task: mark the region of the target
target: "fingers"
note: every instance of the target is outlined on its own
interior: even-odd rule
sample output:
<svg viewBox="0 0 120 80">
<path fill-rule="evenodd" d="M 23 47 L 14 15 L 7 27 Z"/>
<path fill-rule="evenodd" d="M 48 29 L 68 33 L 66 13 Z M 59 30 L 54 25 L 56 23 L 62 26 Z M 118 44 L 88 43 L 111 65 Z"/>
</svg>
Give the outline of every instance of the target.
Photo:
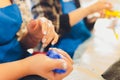
<svg viewBox="0 0 120 80">
<path fill-rule="evenodd" d="M 72 67 L 73 62 L 69 55 L 65 52 L 63 50 L 54 48 L 50 48 L 50 49 L 55 51 L 56 52 L 61 54 L 62 58 L 60 59 L 51 59 L 50 57 L 51 60 L 49 68 L 49 70 L 52 69 L 51 71 L 55 69 L 61 69 L 66 70 L 66 72 L 62 74 L 59 74 L 55 72 L 55 74 L 54 72 L 55 80 L 59 80 L 64 78 L 66 76 L 73 70 L 73 65 Z M 66 54 L 67 54 L 67 55 L 66 56 Z"/>
<path fill-rule="evenodd" d="M 43 47 L 45 47 L 50 43 L 51 43 L 54 38 L 55 34 L 53 29 L 54 29 L 53 25 L 48 22 L 50 21 L 45 22 L 47 23 L 47 33 L 48 34 L 44 35 L 43 39 L 45 39 L 47 40 L 43 42 Z"/>
<path fill-rule="evenodd" d="M 55 35 L 53 41 L 51 43 L 52 45 L 56 44 L 59 38 L 59 35 L 55 33 Z"/>
<path fill-rule="evenodd" d="M 50 48 L 50 50 L 53 50 L 60 54 L 61 54 L 62 58 L 66 58 L 71 62 L 69 63 L 73 64 L 73 59 L 72 61 L 71 57 L 68 55 L 69 54 L 64 51 L 60 49 L 54 48 Z"/>
<path fill-rule="evenodd" d="M 42 42 L 44 47 L 48 45 L 46 43 L 47 39 L 45 36 L 48 34 L 48 26 L 47 19 L 43 17 L 41 18 L 40 19 L 41 24 L 42 28 L 42 31 L 43 35 Z"/>
<path fill-rule="evenodd" d="M 111 9 L 112 8 L 112 4 L 110 2 L 106 1 L 104 1 L 104 5 L 102 5 L 106 8 L 104 9 Z"/>
<path fill-rule="evenodd" d="M 73 62 L 69 55 L 67 53 L 60 49 L 54 48 L 50 48 L 50 50 L 53 50 L 58 53 L 61 54 L 62 58 L 60 59 L 56 59 L 56 64 L 55 63 L 53 64 L 55 67 L 58 67 L 59 65 L 59 68 L 67 69 L 69 65 L 73 65 Z M 58 66 L 55 66 L 57 63 Z M 53 68 L 54 68 L 54 67 L 53 66 Z"/>
<path fill-rule="evenodd" d="M 71 71 L 73 69 L 71 67 L 65 60 L 61 59 L 51 59 L 51 63 L 49 67 L 49 71 L 50 70 L 48 74 L 47 75 L 47 79 L 50 80 L 62 80 L 64 76 L 68 75 Z M 62 69 L 66 70 L 66 73 L 62 74 L 60 74 L 53 72 L 54 69 Z M 57 74 L 57 76 L 55 75 Z M 68 70 L 68 68 L 69 68 L 69 69 Z M 59 76 L 59 77 L 58 78 L 58 76 Z"/>
<path fill-rule="evenodd" d="M 40 20 L 42 24 L 42 30 L 44 34 L 43 38 L 42 39 L 43 47 L 45 47 L 50 43 L 53 45 L 57 42 L 59 37 L 58 36 L 54 29 L 54 27 L 51 21 L 46 19 L 47 18 L 40 18 Z"/>
<path fill-rule="evenodd" d="M 112 3 L 111 3 L 107 1 L 103 0 L 103 1 L 105 5 L 106 9 L 111 9 L 112 7 Z"/>
<path fill-rule="evenodd" d="M 57 42 L 59 37 L 56 32 L 55 33 L 54 27 L 51 21 L 43 17 L 38 20 L 31 20 L 27 27 L 28 28 L 28 32 L 31 36 L 33 40 L 34 38 L 34 42 L 35 40 L 38 44 L 41 40 L 43 44 L 43 47 L 45 47 L 49 44 L 51 43 L 53 45 Z"/>
<path fill-rule="evenodd" d="M 57 33 L 56 34 L 54 26 L 50 20 L 48 20 L 48 27 L 50 31 L 48 32 L 51 34 L 52 38 L 51 40 L 47 40 L 49 41 L 47 42 L 52 41 L 51 44 L 53 45 L 57 43 L 59 37 Z"/>
<path fill-rule="evenodd" d="M 47 30 L 48 26 L 47 23 L 47 19 L 43 17 L 41 18 L 40 19 L 41 26 L 43 26 L 42 29 L 43 34 L 46 35 L 47 34 Z"/>
<path fill-rule="evenodd" d="M 109 2 L 104 0 L 100 0 L 98 1 L 92 5 L 91 5 L 93 13 L 94 12 L 96 12 L 101 10 L 108 9 L 110 10 L 112 8 L 112 4 Z"/>
<path fill-rule="evenodd" d="M 67 62 L 67 68 L 65 73 L 61 74 L 55 73 L 55 80 L 61 80 L 65 77 L 70 74 L 73 69 L 73 67 L 71 63 Z"/>
</svg>

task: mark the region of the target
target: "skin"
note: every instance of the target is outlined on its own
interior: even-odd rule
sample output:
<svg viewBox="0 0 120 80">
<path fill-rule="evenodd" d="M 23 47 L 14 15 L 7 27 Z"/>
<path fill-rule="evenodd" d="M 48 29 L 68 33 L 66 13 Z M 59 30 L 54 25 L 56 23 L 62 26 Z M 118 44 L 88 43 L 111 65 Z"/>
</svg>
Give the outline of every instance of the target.
<svg viewBox="0 0 120 80">
<path fill-rule="evenodd" d="M 69 13 L 70 23 L 71 27 L 77 23 L 79 21 L 85 17 L 95 12 L 100 12 L 101 13 L 101 17 L 103 17 L 104 11 L 102 10 L 106 9 L 110 10 L 112 7 L 112 5 L 108 2 L 105 0 L 100 0 L 95 3 L 85 8 L 79 8 Z M 78 18 L 78 16 L 79 16 L 79 17 Z M 93 22 L 93 21 L 92 20 L 92 22 Z"/>
<path fill-rule="evenodd" d="M 29 24 L 27 26 L 27 30 L 28 32 L 24 35 L 20 41 L 25 48 L 32 48 L 36 46 L 37 46 L 38 42 L 39 44 L 41 40 L 43 44 L 43 47 L 45 47 L 49 44 L 51 43 L 53 45 L 57 42 L 59 37 L 57 33 L 55 32 L 54 27 L 51 21 L 45 18 L 41 18 L 37 20 L 31 20 Z"/>
<path fill-rule="evenodd" d="M 72 66 L 73 62 L 71 58 L 66 54 L 67 53 L 63 51 L 55 48 L 51 49 L 54 50 L 63 55 L 64 56 L 63 60 L 67 63 L 67 72 L 63 74 L 58 74 L 53 72 L 52 70 L 56 68 L 61 69 L 63 69 L 62 63 L 61 59 L 52 59 L 47 56 L 44 54 L 37 54 L 33 56 L 20 60 L 12 62 L 11 62 L 0 64 L 0 80 L 16 80 L 22 77 L 29 75 L 39 75 L 46 78 L 46 79 L 53 80 L 61 80 L 65 77 L 71 72 L 73 68 Z"/>
<path fill-rule="evenodd" d="M 58 53 L 64 56 L 63 57 L 62 59 L 54 59 L 50 58 L 44 54 L 37 54 L 33 56 L 28 57 L 23 59 L 11 62 L 3 63 L 0 64 L 0 80 L 18 80 L 18 79 L 28 75 L 39 75 L 46 78 L 46 79 L 53 80 L 61 80 L 65 77 L 71 72 L 73 68 L 72 66 L 73 62 L 72 60 L 67 53 L 62 50 L 54 48 L 51 49 L 54 50 Z M 52 24 L 50 26 L 47 24 L 49 21 L 48 22 L 44 21 L 43 22 L 39 20 L 31 20 L 27 27 L 28 29 L 28 31 L 24 37 L 22 38 L 21 42 L 24 46 L 25 44 L 28 46 L 25 46 L 26 48 L 35 46 L 39 41 L 42 41 L 44 45 L 45 42 L 45 46 L 50 42 L 52 42 L 52 44 L 56 42 L 58 38 L 56 33 L 54 32 L 54 28 Z M 66 73 L 62 74 L 58 74 L 53 72 L 52 70 L 57 68 L 59 69 L 63 69 L 63 59 L 65 63 L 66 62 L 67 67 L 66 68 Z M 0 8 L 2 8 L 11 5 L 11 2 L 8 0 L 0 0 Z M 31 42 L 35 42 L 35 44 L 30 45 Z M 45 41 L 44 40 L 44 39 L 49 39 Z M 42 27 L 43 26 L 45 27 Z M 53 27 L 50 27 L 51 26 Z M 49 37 L 50 36 L 52 37 Z"/>
</svg>

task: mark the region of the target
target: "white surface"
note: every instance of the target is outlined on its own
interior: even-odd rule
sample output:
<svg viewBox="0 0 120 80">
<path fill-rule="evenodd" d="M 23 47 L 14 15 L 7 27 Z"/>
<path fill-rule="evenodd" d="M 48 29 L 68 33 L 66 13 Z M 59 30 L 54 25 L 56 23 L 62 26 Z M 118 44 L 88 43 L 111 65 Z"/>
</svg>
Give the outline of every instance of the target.
<svg viewBox="0 0 120 80">
<path fill-rule="evenodd" d="M 115 62 L 120 58 L 120 52 L 119 54 L 120 46 L 120 41 L 116 39 L 111 29 L 108 28 L 108 25 L 112 23 L 109 23 L 109 21 L 103 20 L 101 19 L 100 21 L 99 19 L 95 26 L 94 33 L 93 37 L 85 42 L 85 43 L 78 47 L 78 48 L 75 53 L 74 58 L 74 63 L 75 61 L 74 68 L 74 69 L 72 73 L 63 80 L 103 80 L 102 76 L 101 78 L 101 74 L 102 74 Z"/>
</svg>

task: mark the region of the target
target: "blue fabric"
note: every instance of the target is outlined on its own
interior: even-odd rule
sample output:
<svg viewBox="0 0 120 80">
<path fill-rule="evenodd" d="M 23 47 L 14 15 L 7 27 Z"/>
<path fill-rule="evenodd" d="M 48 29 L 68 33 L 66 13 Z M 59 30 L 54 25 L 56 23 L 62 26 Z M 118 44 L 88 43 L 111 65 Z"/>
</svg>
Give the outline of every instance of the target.
<svg viewBox="0 0 120 80">
<path fill-rule="evenodd" d="M 20 44 L 17 40 L 16 34 L 20 28 L 21 26 L 22 20 L 20 12 L 18 6 L 16 4 L 12 4 L 12 5 L 2 8 L 0 8 L 0 63 L 12 61 L 20 59 L 25 57 L 25 53 L 28 53 L 23 49 L 21 48 Z"/>
<path fill-rule="evenodd" d="M 68 33 L 59 40 L 59 41 L 55 46 L 55 47 L 60 48 L 67 52 L 72 58 L 73 56 L 75 51 L 78 46 L 91 36 L 91 34 L 89 30 L 87 28 L 84 22 L 84 20 L 82 20 L 77 23 L 77 24 L 72 27 L 70 33 Z M 74 1 L 71 0 L 67 2 L 64 2 L 64 0 L 60 0 L 62 7 L 63 14 L 66 14 L 76 9 L 76 7 Z"/>
</svg>

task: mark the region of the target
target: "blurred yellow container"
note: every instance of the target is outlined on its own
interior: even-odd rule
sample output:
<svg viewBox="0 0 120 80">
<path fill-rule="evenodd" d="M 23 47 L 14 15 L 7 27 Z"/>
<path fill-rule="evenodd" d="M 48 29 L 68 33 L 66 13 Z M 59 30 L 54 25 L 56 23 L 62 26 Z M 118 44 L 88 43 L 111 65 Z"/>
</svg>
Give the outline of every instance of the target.
<svg viewBox="0 0 120 80">
<path fill-rule="evenodd" d="M 120 18 L 120 11 L 115 11 L 105 10 L 105 17 L 107 18 L 111 17 L 115 17 Z"/>
</svg>

